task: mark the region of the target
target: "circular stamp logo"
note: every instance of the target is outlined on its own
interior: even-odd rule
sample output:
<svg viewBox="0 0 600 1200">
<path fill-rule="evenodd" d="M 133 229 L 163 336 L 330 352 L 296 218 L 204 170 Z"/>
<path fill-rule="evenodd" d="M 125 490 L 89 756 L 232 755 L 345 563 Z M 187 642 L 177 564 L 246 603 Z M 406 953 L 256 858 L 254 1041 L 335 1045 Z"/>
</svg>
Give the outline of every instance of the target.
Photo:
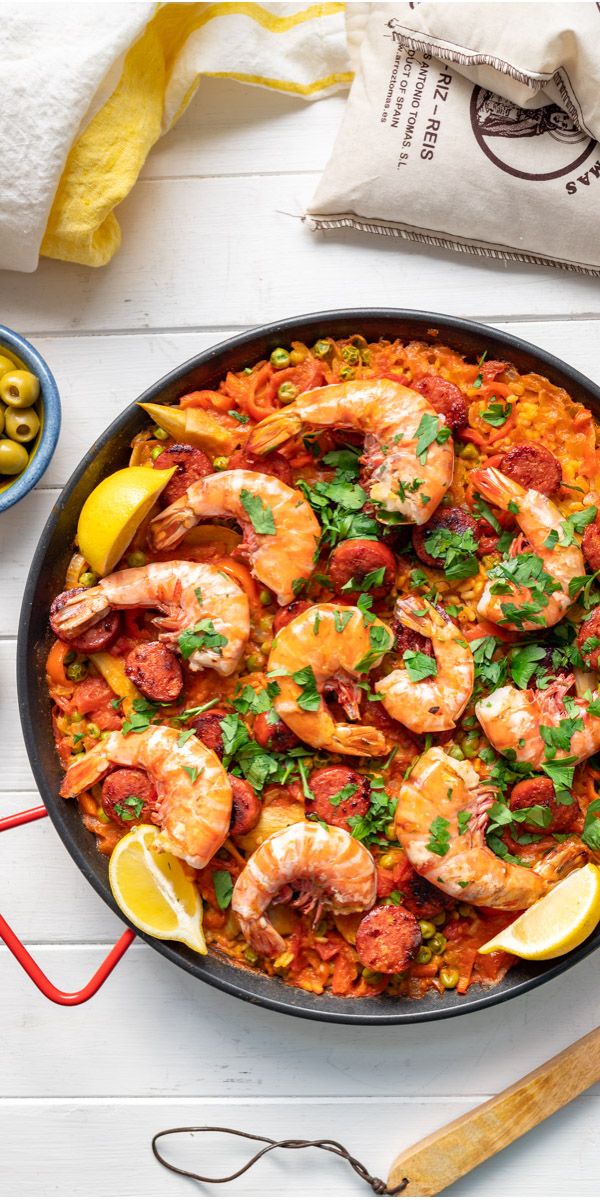
<svg viewBox="0 0 600 1200">
<path fill-rule="evenodd" d="M 558 178 L 576 169 L 596 148 L 596 143 L 580 130 L 566 112 L 556 105 L 551 104 L 535 109 L 522 109 L 511 101 L 483 88 L 477 86 L 473 89 L 470 106 L 470 118 L 475 137 L 484 154 L 501 170 L 519 178 L 538 181 Z"/>
</svg>

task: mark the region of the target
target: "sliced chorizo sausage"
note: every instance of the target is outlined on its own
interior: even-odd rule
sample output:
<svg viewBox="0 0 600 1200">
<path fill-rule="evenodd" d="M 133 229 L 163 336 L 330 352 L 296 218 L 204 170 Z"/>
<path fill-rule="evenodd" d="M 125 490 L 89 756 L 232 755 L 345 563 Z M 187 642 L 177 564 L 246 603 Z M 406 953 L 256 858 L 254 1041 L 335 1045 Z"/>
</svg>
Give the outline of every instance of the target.
<svg viewBox="0 0 600 1200">
<path fill-rule="evenodd" d="M 585 557 L 593 572 L 600 570 L 600 521 L 596 520 L 586 526 L 583 536 L 582 543 L 582 549 Z"/>
<path fill-rule="evenodd" d="M 427 375 L 415 383 L 408 385 L 425 396 L 439 414 L 444 416 L 448 425 L 453 432 L 460 430 L 468 424 L 468 409 L 466 401 L 458 386 L 442 377 L 433 375 Z"/>
<path fill-rule="evenodd" d="M 435 557 L 429 552 L 426 546 L 426 542 L 437 530 L 446 529 L 454 534 L 461 535 L 471 532 L 477 542 L 477 522 L 466 509 L 457 506 L 438 509 L 429 522 L 422 526 L 414 526 L 412 533 L 412 541 L 415 552 L 421 561 L 431 567 L 443 568 L 445 563 L 443 558 Z"/>
<path fill-rule="evenodd" d="M 370 798 L 370 785 L 368 779 L 351 768 L 343 766 L 332 766 L 318 769 L 312 772 L 308 780 L 308 788 L 313 794 L 313 798 L 307 798 L 305 802 L 307 815 L 314 815 L 328 824 L 337 826 L 350 831 L 349 818 L 356 816 L 365 816 L 369 808 Z"/>
<path fill-rule="evenodd" d="M 587 667 L 597 671 L 600 666 L 600 607 L 594 610 L 581 625 L 578 632 L 577 643 L 579 651 Z"/>
<path fill-rule="evenodd" d="M 248 782 L 230 774 L 228 778 L 232 788 L 232 812 L 229 833 L 233 836 L 238 836 L 248 833 L 257 823 L 261 813 L 261 802 L 255 791 Z"/>
<path fill-rule="evenodd" d="M 116 639 L 120 630 L 120 616 L 118 612 L 109 612 L 89 628 L 73 636 L 68 636 L 60 630 L 55 618 L 64 606 L 68 598 L 79 593 L 86 592 L 87 588 L 75 588 L 61 593 L 52 600 L 49 619 L 51 627 L 56 636 L 80 654 L 90 654 L 107 649 Z"/>
<path fill-rule="evenodd" d="M 396 561 L 392 550 L 380 541 L 358 538 L 353 538 L 340 542 L 333 551 L 329 563 L 329 573 L 334 590 L 349 598 L 365 590 L 365 580 L 367 580 L 368 590 L 374 596 L 388 595 L 394 584 L 396 573 Z M 374 573 L 383 571 L 381 582 L 370 584 L 367 577 Z M 353 585 L 351 590 L 346 586 L 352 581 Z"/>
<path fill-rule="evenodd" d="M 106 776 L 102 785 L 102 807 L 107 816 L 121 826 L 151 822 L 157 796 L 153 782 L 145 771 L 132 768 L 120 768 Z"/>
<path fill-rule="evenodd" d="M 440 913 L 450 902 L 447 896 L 407 864 L 407 870 L 399 885 L 405 907 L 419 920 L 429 920 Z"/>
<path fill-rule="evenodd" d="M 254 738 L 261 747 L 277 753 L 285 753 L 299 745 L 299 740 L 289 727 L 273 712 L 267 713 L 261 713 L 256 716 L 253 728 Z"/>
<path fill-rule="evenodd" d="M 288 460 L 281 454 L 275 451 L 265 455 L 254 455 L 243 447 L 230 457 L 229 464 L 229 469 L 242 469 L 251 470 L 274 476 L 290 487 L 293 483 L 293 474 Z"/>
<path fill-rule="evenodd" d="M 537 805 L 550 810 L 551 818 L 550 823 L 542 827 L 538 824 L 526 821 L 518 823 L 518 827 L 528 833 L 538 834 L 540 838 L 547 834 L 565 832 L 572 828 L 573 819 L 577 816 L 578 809 L 576 804 L 566 805 L 558 802 L 552 781 L 543 775 L 535 778 L 521 780 L 513 787 L 510 797 L 510 807 L 512 811 L 517 811 Z"/>
<path fill-rule="evenodd" d="M 202 450 L 187 444 L 175 444 L 160 454 L 153 464 L 157 469 L 165 470 L 176 466 L 176 470 L 161 494 L 160 503 L 162 507 L 167 507 L 183 496 L 191 485 L 201 478 L 212 473 L 213 469 L 210 459 Z"/>
<path fill-rule="evenodd" d="M 275 635 L 278 632 L 295 618 L 312 606 L 310 601 L 302 599 L 293 600 L 287 607 L 279 608 L 275 616 L 273 624 L 273 631 Z"/>
<path fill-rule="evenodd" d="M 394 619 L 392 626 L 394 634 L 394 650 L 401 658 L 406 650 L 417 651 L 433 657 L 433 646 L 431 640 L 418 632 L 410 629 L 403 625 L 398 619 Z"/>
<path fill-rule="evenodd" d="M 180 664 L 175 654 L 160 642 L 141 642 L 131 650 L 127 657 L 125 665 L 125 673 L 143 695 L 155 703 L 174 703 L 180 695 L 183 685 L 183 676 Z"/>
<path fill-rule="evenodd" d="M 562 469 L 557 459 L 546 447 L 536 442 L 528 442 L 515 445 L 503 456 L 499 464 L 499 470 L 526 488 L 532 488 L 550 497 L 560 486 L 562 479 Z"/>
<path fill-rule="evenodd" d="M 219 757 L 223 757 L 224 751 L 224 745 L 221 721 L 228 715 L 225 709 L 213 709 L 199 715 L 193 722 L 195 733 L 199 740 Z"/>
<path fill-rule="evenodd" d="M 422 940 L 419 924 L 413 914 L 403 907 L 394 905 L 380 905 L 373 908 L 363 919 L 358 927 L 356 938 L 356 950 L 361 963 L 372 970 L 388 974 L 401 972 L 407 969 L 417 953 Z"/>
</svg>

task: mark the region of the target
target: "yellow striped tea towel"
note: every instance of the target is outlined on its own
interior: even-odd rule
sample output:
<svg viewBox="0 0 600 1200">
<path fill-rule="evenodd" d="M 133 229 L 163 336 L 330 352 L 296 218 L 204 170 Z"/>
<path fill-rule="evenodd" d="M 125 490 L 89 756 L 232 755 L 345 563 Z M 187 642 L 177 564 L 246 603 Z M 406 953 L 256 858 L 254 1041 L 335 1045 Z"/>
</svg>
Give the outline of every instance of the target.
<svg viewBox="0 0 600 1200">
<path fill-rule="evenodd" d="M 0 46 L 3 68 L 0 120 L 0 267 L 23 271 L 35 271 L 39 254 L 93 266 L 106 264 L 120 245 L 120 230 L 114 210 L 131 191 L 152 145 L 175 124 L 188 105 L 203 75 L 229 78 L 313 100 L 349 85 L 352 77 L 346 46 L 343 3 L 156 3 L 140 2 L 34 3 L 16 0 L 1 7 Z"/>
</svg>

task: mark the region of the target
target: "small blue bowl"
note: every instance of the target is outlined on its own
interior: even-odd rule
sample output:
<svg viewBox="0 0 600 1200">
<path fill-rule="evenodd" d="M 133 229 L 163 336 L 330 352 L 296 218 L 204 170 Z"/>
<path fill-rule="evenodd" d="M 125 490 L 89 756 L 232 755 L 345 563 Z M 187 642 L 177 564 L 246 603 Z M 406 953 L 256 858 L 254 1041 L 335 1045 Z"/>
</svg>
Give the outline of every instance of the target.
<svg viewBox="0 0 600 1200">
<path fill-rule="evenodd" d="M 0 485 L 0 513 L 11 507 L 29 493 L 42 477 L 48 466 L 55 450 L 59 435 L 61 422 L 61 404 L 57 384 L 45 361 L 31 343 L 14 331 L 0 324 L 0 355 L 5 351 L 18 361 L 18 365 L 36 375 L 40 382 L 40 398 L 37 404 L 40 417 L 40 428 L 30 454 L 30 460 L 24 471 L 13 479 L 6 477 L 6 482 Z"/>
</svg>

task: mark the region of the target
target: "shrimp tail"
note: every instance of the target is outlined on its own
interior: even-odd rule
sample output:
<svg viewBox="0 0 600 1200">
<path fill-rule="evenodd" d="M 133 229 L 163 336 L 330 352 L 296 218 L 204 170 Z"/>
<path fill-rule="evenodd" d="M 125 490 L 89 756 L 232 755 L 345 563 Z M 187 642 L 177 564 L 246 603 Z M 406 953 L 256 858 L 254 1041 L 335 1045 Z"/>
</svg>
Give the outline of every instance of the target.
<svg viewBox="0 0 600 1200">
<path fill-rule="evenodd" d="M 247 446 L 252 454 L 267 454 L 289 439 L 301 432 L 303 425 L 303 419 L 296 413 L 284 410 L 276 412 L 265 418 L 255 427 L 248 440 Z"/>
<path fill-rule="evenodd" d="M 58 635 L 66 638 L 85 631 L 103 616 L 110 611 L 110 604 L 102 584 L 68 596 L 59 611 L 55 613 L 52 622 L 53 628 Z"/>
<path fill-rule="evenodd" d="M 547 854 L 544 858 L 535 868 L 535 873 L 551 885 L 556 883 L 574 871 L 588 862 L 589 857 L 583 844 L 577 840 L 565 842 Z"/>
<path fill-rule="evenodd" d="M 426 637 L 432 638 L 439 635 L 448 623 L 448 618 L 422 598 L 411 596 L 396 600 L 395 615 L 405 627 Z"/>
<path fill-rule="evenodd" d="M 258 954 L 262 956 L 275 958 L 286 950 L 286 944 L 284 940 L 264 916 L 263 916 L 253 921 L 245 921 L 240 918 L 240 925 L 243 936 L 253 947 Z"/>
<path fill-rule="evenodd" d="M 151 549 L 160 551 L 176 544 L 184 537 L 186 532 L 197 524 L 197 518 L 192 508 L 188 502 L 187 497 L 183 496 L 153 520 L 149 528 L 147 537 Z"/>
<path fill-rule="evenodd" d="M 525 496 L 526 490 L 516 481 L 504 475 L 495 468 L 489 467 L 471 471 L 471 482 L 475 490 L 479 491 L 485 499 L 500 509 L 506 511 L 510 502 L 515 501 Z"/>
<path fill-rule="evenodd" d="M 67 768 L 60 791 L 61 798 L 73 798 L 99 781 L 110 767 L 110 759 L 102 746 L 98 746 L 78 759 Z"/>
<path fill-rule="evenodd" d="M 384 755 L 389 752 L 390 746 L 384 734 L 373 726 L 347 725 L 339 722 L 327 742 L 328 747 L 334 753 L 376 757 Z"/>
</svg>

